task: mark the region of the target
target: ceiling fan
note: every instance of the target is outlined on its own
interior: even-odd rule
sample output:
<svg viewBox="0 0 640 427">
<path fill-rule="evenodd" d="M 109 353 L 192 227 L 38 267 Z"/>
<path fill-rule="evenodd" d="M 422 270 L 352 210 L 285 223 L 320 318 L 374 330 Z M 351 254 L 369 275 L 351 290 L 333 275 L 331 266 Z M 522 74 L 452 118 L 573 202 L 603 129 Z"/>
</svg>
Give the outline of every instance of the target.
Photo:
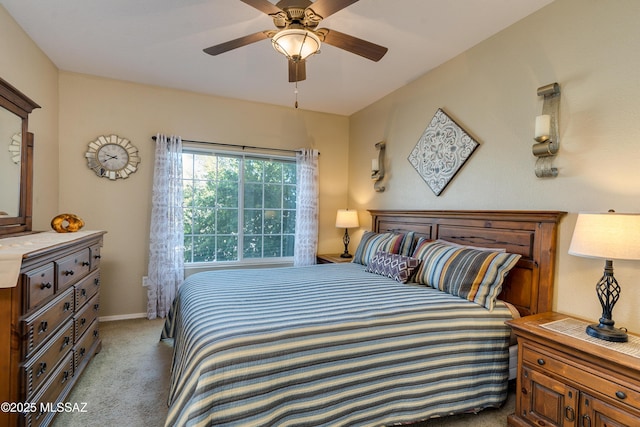
<svg viewBox="0 0 640 427">
<path fill-rule="evenodd" d="M 324 28 L 317 28 L 320 22 L 325 18 L 345 8 L 359 0 L 318 0 L 314 2 L 307 0 L 280 0 L 276 5 L 266 0 L 239 0 L 272 17 L 276 30 L 269 30 L 261 31 L 204 49 L 205 54 L 216 55 L 266 39 L 271 39 L 273 47 L 288 58 L 289 70 L 289 82 L 298 82 L 306 79 L 306 58 L 318 52 L 322 42 L 339 48 L 377 62 L 386 54 L 388 48 L 337 31 Z"/>
</svg>

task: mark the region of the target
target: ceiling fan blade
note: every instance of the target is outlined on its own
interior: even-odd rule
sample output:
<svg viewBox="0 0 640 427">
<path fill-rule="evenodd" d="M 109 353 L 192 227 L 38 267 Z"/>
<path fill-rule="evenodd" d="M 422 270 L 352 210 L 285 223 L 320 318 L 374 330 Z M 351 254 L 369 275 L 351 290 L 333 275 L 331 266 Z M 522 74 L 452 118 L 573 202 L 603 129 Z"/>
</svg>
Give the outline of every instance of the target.
<svg viewBox="0 0 640 427">
<path fill-rule="evenodd" d="M 388 50 L 388 48 L 333 30 L 326 29 L 322 29 L 316 32 L 322 36 L 323 42 L 361 56 L 376 62 L 380 60 L 385 55 Z"/>
<path fill-rule="evenodd" d="M 241 47 L 248 45 L 255 42 L 270 38 L 269 31 L 262 31 L 253 34 L 242 37 L 204 49 L 204 52 L 211 55 L 216 55 Z"/>
<path fill-rule="evenodd" d="M 302 81 L 306 79 L 306 60 L 300 60 L 296 62 L 289 60 L 288 63 L 289 78 L 289 82 L 293 82 Z"/>
<path fill-rule="evenodd" d="M 246 4 L 253 7 L 258 10 L 268 15 L 276 14 L 282 12 L 280 8 L 266 0 L 239 0 Z"/>
<path fill-rule="evenodd" d="M 324 19 L 333 14 L 360 0 L 317 0 L 311 6 L 307 7 Z"/>
</svg>

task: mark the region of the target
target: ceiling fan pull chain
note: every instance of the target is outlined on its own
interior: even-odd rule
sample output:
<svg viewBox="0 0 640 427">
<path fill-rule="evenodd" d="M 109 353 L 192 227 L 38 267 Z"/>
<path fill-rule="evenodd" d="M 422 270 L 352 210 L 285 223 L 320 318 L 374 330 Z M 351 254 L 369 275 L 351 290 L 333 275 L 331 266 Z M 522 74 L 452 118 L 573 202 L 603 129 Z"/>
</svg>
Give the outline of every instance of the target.
<svg viewBox="0 0 640 427">
<path fill-rule="evenodd" d="M 294 91 L 295 97 L 295 109 L 299 108 L 298 107 L 298 63 L 296 63 L 295 66 L 295 77 L 296 75 L 295 82 L 295 87 Z"/>
</svg>

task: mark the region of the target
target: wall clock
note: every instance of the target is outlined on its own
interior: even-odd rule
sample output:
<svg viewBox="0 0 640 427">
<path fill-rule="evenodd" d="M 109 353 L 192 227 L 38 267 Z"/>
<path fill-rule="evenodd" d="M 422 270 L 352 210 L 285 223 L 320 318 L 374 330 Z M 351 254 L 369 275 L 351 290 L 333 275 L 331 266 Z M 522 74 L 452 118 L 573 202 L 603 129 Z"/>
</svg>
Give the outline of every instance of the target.
<svg viewBox="0 0 640 427">
<path fill-rule="evenodd" d="M 15 164 L 19 164 L 21 160 L 22 133 L 16 133 L 12 138 L 9 147 L 9 151 L 11 154 L 11 159 Z"/>
<path fill-rule="evenodd" d="M 109 136 L 101 136 L 88 144 L 88 149 L 85 155 L 88 167 L 95 172 L 97 176 L 115 180 L 119 178 L 126 178 L 131 174 L 136 172 L 140 159 L 137 148 L 128 140 L 113 134 Z"/>
</svg>

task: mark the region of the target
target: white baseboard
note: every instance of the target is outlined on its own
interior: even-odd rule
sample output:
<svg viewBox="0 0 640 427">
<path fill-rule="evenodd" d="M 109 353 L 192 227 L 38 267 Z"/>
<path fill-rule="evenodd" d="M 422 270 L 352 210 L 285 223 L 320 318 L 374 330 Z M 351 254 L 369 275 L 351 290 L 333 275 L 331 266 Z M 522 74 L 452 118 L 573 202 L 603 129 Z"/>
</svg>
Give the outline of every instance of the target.
<svg viewBox="0 0 640 427">
<path fill-rule="evenodd" d="M 123 320 L 146 318 L 148 314 L 144 313 L 132 313 L 134 314 L 117 315 L 107 316 L 103 316 L 99 317 L 99 321 L 101 322 L 105 322 Z"/>
</svg>

